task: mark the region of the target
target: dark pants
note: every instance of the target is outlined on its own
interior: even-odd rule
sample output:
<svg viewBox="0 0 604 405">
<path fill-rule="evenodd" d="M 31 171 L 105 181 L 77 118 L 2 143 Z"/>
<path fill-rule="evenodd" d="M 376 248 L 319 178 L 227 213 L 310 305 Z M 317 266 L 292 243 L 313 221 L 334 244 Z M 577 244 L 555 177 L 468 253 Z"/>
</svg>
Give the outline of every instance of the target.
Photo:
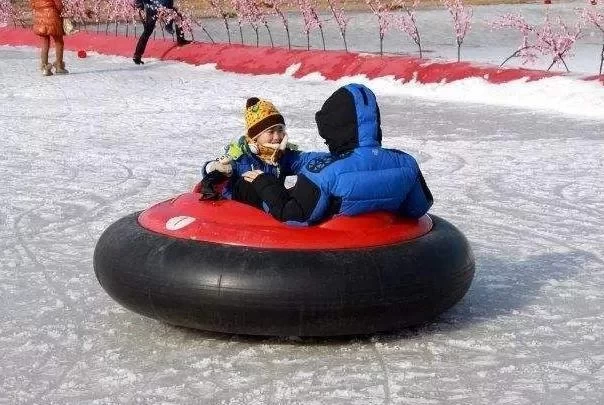
<svg viewBox="0 0 604 405">
<path fill-rule="evenodd" d="M 232 188 L 232 199 L 255 207 L 263 210 L 263 202 L 250 182 L 247 181 L 242 177 L 235 181 Z"/>
<path fill-rule="evenodd" d="M 143 22 L 143 27 L 144 29 L 137 43 L 134 55 L 135 58 L 141 58 L 144 54 L 147 43 L 155 28 L 157 20 L 157 10 L 153 8 L 149 7 L 145 7 L 145 18 Z M 182 29 L 177 25 L 175 23 L 175 30 L 178 43 L 179 42 L 185 39 Z"/>
</svg>

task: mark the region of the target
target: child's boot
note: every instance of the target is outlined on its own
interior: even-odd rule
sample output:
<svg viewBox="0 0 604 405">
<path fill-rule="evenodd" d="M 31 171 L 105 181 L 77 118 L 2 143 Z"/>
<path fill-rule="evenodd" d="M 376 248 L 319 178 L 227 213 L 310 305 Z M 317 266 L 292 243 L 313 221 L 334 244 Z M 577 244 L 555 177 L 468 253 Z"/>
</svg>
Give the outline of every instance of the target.
<svg viewBox="0 0 604 405">
<path fill-rule="evenodd" d="M 43 76 L 49 76 L 53 75 L 52 70 L 52 65 L 49 63 L 42 63 L 41 66 L 41 71 Z"/>
<path fill-rule="evenodd" d="M 65 69 L 65 63 L 63 62 L 55 62 L 54 65 L 56 74 L 68 74 L 69 72 L 69 71 Z"/>
</svg>

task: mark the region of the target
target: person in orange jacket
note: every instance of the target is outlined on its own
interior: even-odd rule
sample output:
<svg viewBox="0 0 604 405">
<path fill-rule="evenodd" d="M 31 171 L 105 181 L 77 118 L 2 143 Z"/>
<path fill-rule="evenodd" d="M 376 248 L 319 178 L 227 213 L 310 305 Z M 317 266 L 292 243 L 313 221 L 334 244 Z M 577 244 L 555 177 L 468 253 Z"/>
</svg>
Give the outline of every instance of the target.
<svg viewBox="0 0 604 405">
<path fill-rule="evenodd" d="M 44 76 L 49 76 L 53 74 L 52 69 L 54 68 L 56 74 L 67 74 L 68 72 L 65 68 L 63 57 L 64 43 L 63 38 L 64 34 L 61 13 L 63 7 L 62 0 L 31 0 L 31 5 L 33 12 L 33 32 L 41 37 L 41 71 Z M 55 62 L 51 65 L 48 61 L 51 36 L 55 45 Z"/>
</svg>

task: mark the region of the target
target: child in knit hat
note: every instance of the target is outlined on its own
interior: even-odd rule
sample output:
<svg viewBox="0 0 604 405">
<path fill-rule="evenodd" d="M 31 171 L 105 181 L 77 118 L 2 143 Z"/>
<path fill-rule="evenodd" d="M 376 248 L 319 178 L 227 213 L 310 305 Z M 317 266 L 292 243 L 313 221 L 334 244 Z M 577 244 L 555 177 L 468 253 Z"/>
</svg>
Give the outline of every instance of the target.
<svg viewBox="0 0 604 405">
<path fill-rule="evenodd" d="M 247 100 L 244 113 L 245 129 L 245 135 L 225 147 L 225 154 L 218 159 L 206 163 L 201 171 L 204 177 L 202 182 L 203 192 L 206 198 L 217 198 L 221 197 L 241 201 L 261 208 L 262 202 L 250 186 L 249 180 L 244 182 L 243 175 L 250 176 L 261 172 L 275 176 L 280 182 L 284 181 L 286 176 L 294 174 L 297 164 L 299 153 L 294 145 L 288 143 L 284 117 L 269 100 L 252 97 Z M 229 179 L 220 193 L 215 193 L 215 186 L 226 178 Z"/>
</svg>

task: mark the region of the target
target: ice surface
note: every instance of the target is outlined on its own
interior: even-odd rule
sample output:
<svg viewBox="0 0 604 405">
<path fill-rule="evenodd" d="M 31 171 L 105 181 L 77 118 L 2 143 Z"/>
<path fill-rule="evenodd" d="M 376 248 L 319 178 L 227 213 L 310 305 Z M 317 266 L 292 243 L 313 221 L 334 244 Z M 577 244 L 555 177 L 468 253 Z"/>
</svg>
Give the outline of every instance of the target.
<svg viewBox="0 0 604 405">
<path fill-rule="evenodd" d="M 602 105 L 602 87 L 579 89 L 576 112 L 559 106 L 544 108 L 554 82 L 525 87 L 506 85 L 494 90 L 474 81 L 431 88 L 377 80 L 366 83 L 375 89 L 381 104 L 385 146 L 402 148 L 418 158 L 436 199 L 432 212 L 453 222 L 467 235 L 476 256 L 477 276 L 465 299 L 430 325 L 394 333 L 344 339 L 255 338 L 214 334 L 168 326 L 123 309 L 100 288 L 92 270 L 92 255 L 96 239 L 113 220 L 193 187 L 202 162 L 217 155 L 225 141 L 241 134 L 244 98 L 254 95 L 273 99 L 285 115 L 291 139 L 307 150 L 325 148 L 313 125 L 314 114 L 326 97 L 346 80 L 329 82 L 314 78 L 296 80 L 286 76 L 238 76 L 208 68 L 153 61 L 137 67 L 129 59 L 92 55 L 80 61 L 72 52 L 66 56 L 72 75 L 42 78 L 37 70 L 38 50 L 0 47 L 0 368 L 0 404 L 509 404 L 595 404 L 604 402 L 604 226 L 603 143 L 604 119 L 601 107 L 586 115 L 592 105 Z M 541 102 L 535 109 L 486 104 L 496 91 L 520 92 Z M 471 96 L 476 103 L 450 101 Z M 562 96 L 551 103 L 564 103 Z"/>
</svg>

